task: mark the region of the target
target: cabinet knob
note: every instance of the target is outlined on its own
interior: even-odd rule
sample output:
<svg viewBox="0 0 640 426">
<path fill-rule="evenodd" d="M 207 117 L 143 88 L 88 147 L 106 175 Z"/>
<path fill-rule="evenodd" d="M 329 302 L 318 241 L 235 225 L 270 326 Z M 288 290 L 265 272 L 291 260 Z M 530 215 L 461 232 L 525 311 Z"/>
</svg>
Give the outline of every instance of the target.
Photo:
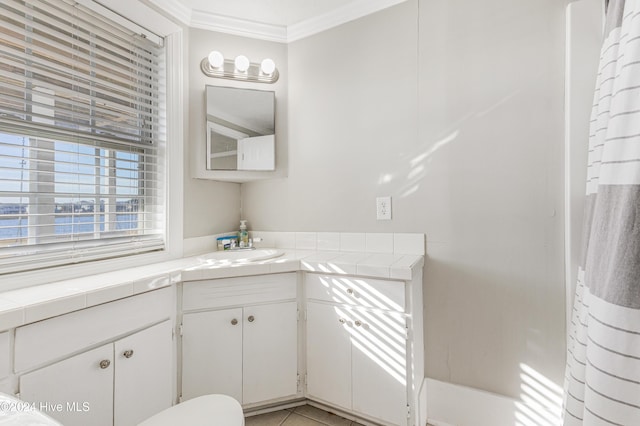
<svg viewBox="0 0 640 426">
<path fill-rule="evenodd" d="M 338 319 L 339 323 L 344 324 L 346 323 L 346 320 L 344 318 L 340 318 Z"/>
<path fill-rule="evenodd" d="M 238 324 L 238 320 L 234 318 L 234 319 L 231 320 L 231 324 L 235 326 L 236 325 Z"/>
<path fill-rule="evenodd" d="M 110 360 L 104 360 L 100 361 L 99 365 L 101 369 L 105 369 L 109 367 L 110 365 Z"/>
<path fill-rule="evenodd" d="M 134 351 L 132 350 L 126 350 L 125 352 L 124 350 L 123 356 L 126 358 L 131 358 L 133 355 Z"/>
<path fill-rule="evenodd" d="M 362 325 L 362 322 L 358 320 L 356 320 L 355 323 L 356 326 L 359 327 Z"/>
<path fill-rule="evenodd" d="M 354 292 L 353 289 L 349 288 L 348 290 L 347 288 L 347 293 L 351 295 L 353 295 Z"/>
<path fill-rule="evenodd" d="M 252 315 L 248 317 L 248 321 L 250 322 L 254 322 L 255 321 L 255 317 Z"/>
</svg>

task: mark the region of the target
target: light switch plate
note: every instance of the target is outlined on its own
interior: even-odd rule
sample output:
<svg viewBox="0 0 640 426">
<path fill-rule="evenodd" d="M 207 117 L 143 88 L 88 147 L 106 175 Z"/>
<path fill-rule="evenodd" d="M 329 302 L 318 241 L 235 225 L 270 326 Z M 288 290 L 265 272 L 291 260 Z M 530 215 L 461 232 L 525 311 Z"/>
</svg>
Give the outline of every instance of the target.
<svg viewBox="0 0 640 426">
<path fill-rule="evenodd" d="M 387 196 L 385 197 L 376 197 L 376 204 L 377 220 L 391 220 L 392 216 L 391 196 Z"/>
</svg>

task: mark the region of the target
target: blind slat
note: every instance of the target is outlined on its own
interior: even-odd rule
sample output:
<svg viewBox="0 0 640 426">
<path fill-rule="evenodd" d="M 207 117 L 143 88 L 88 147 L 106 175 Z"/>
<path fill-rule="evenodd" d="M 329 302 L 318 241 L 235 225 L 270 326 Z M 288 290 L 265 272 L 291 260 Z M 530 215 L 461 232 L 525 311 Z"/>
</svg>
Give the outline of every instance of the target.
<svg viewBox="0 0 640 426">
<path fill-rule="evenodd" d="M 82 45 L 78 43 L 78 39 L 68 36 L 63 33 L 53 33 L 44 25 L 33 21 L 29 22 L 30 29 L 36 29 L 48 34 L 44 35 L 38 34 L 13 24 L 7 21 L 4 27 L 16 35 L 12 36 L 7 32 L 4 41 L 13 41 L 12 45 L 17 48 L 25 45 L 24 39 L 29 39 L 28 45 L 30 49 L 40 53 L 39 58 L 61 58 L 65 60 L 74 59 L 78 61 L 82 59 L 89 63 L 93 63 L 115 68 L 114 75 L 142 75 L 152 79 L 157 78 L 159 71 L 147 65 L 154 59 L 139 50 L 137 60 L 130 59 L 126 61 L 121 58 L 122 55 L 109 50 L 110 45 L 103 45 L 92 38 L 93 54 L 85 53 L 73 48 Z M 18 16 L 8 9 L 3 9 L 5 18 Z M 55 55 L 56 49 L 70 56 Z M 34 40 L 43 44 L 33 44 Z M 76 63 L 75 66 L 81 66 L 83 63 Z M 61 43 L 66 40 L 68 44 Z M 100 49 L 96 53 L 96 48 Z M 18 35 L 23 37 L 16 37 Z"/>
<path fill-rule="evenodd" d="M 38 123 L 26 121 L 23 122 L 16 119 L 4 117 L 0 116 L 0 133 L 7 133 L 20 135 L 26 133 L 35 137 L 40 137 L 63 141 L 73 141 L 79 137 L 85 138 L 89 141 L 109 143 L 113 143 L 115 147 L 120 146 L 140 147 L 144 145 L 149 147 L 153 146 L 151 141 L 145 144 L 127 139 L 109 137 L 101 132 L 97 133 L 85 132 L 79 133 L 73 129 L 67 129 L 43 123 Z M 159 139 L 164 139 L 164 133 L 158 133 Z"/>
<path fill-rule="evenodd" d="M 106 39 L 114 40 L 114 47 L 121 49 L 125 52 L 133 46 L 146 51 L 153 47 L 159 46 L 146 37 L 140 37 L 141 31 L 133 32 L 115 23 L 100 16 L 94 12 L 75 3 L 64 0 L 53 2 L 49 0 L 28 0 L 23 2 L 28 5 L 26 13 L 34 10 L 44 12 L 50 16 L 64 23 L 63 28 L 73 28 L 75 23 L 75 27 L 99 34 Z M 5 1 L 7 7 L 13 7 L 20 6 L 21 0 L 12 0 L 11 2 Z"/>
<path fill-rule="evenodd" d="M 22 105 L 29 99 L 34 96 L 49 100 L 65 103 L 81 108 L 86 108 L 91 105 L 87 101 L 91 96 L 83 95 L 69 88 L 60 88 L 56 85 L 40 81 L 29 76 L 28 72 L 24 71 L 18 75 L 20 79 L 20 84 L 10 83 L 4 82 L 0 79 L 0 86 L 3 90 L 2 97 L 7 103 L 12 103 L 16 105 Z M 133 114 L 141 114 L 146 116 L 150 119 L 155 118 L 157 121 L 158 111 L 149 108 L 157 104 L 157 99 L 147 100 L 140 99 L 136 103 L 124 97 L 120 98 L 121 102 L 115 102 L 119 98 L 110 92 L 106 92 L 97 99 L 94 100 L 95 104 L 93 105 L 96 111 L 112 112 L 116 111 L 121 113 L 126 112 Z M 55 90 L 55 94 L 50 94 L 42 90 L 32 89 L 34 86 L 40 89 Z M 12 59 L 0 56 L 5 63 L 11 63 Z M 43 107 L 50 107 L 52 103 L 48 103 L 41 102 Z M 91 90 L 92 93 L 99 94 L 97 90 Z M 23 98 L 25 94 L 31 96 L 28 98 Z M 134 92 L 129 92 L 129 95 L 134 95 Z"/>
</svg>

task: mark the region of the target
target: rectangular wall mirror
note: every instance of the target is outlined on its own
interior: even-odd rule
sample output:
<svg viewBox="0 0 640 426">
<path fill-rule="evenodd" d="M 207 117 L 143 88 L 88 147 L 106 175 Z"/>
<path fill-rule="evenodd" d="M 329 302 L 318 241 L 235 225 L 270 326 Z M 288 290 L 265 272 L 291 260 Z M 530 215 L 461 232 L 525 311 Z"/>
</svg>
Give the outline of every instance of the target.
<svg viewBox="0 0 640 426">
<path fill-rule="evenodd" d="M 245 170 L 268 171 L 275 170 L 275 92 L 240 88 L 213 86 L 206 86 L 206 120 L 207 170 Z"/>
</svg>

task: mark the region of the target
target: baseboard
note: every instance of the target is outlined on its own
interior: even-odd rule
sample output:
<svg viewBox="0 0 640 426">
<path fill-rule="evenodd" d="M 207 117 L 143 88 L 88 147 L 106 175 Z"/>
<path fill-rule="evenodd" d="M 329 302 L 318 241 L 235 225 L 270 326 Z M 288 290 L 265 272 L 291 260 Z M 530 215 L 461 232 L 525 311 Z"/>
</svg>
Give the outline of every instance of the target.
<svg viewBox="0 0 640 426">
<path fill-rule="evenodd" d="M 249 417 L 282 410 L 287 409 L 294 408 L 299 406 L 306 405 L 308 401 L 304 398 L 299 398 L 292 400 L 288 400 L 284 402 L 279 402 L 271 404 L 255 407 L 243 409 L 245 417 Z"/>
<path fill-rule="evenodd" d="M 424 385 L 427 390 L 427 424 L 435 426 L 516 426 L 534 424 L 538 426 L 557 426 L 561 424 L 561 419 L 557 410 L 553 412 L 538 405 L 471 388 L 443 382 L 427 378 Z"/>
<path fill-rule="evenodd" d="M 417 407 L 417 425 L 424 426 L 427 422 L 428 402 L 427 395 L 427 379 L 425 378 L 421 384 L 418 394 Z"/>
</svg>

